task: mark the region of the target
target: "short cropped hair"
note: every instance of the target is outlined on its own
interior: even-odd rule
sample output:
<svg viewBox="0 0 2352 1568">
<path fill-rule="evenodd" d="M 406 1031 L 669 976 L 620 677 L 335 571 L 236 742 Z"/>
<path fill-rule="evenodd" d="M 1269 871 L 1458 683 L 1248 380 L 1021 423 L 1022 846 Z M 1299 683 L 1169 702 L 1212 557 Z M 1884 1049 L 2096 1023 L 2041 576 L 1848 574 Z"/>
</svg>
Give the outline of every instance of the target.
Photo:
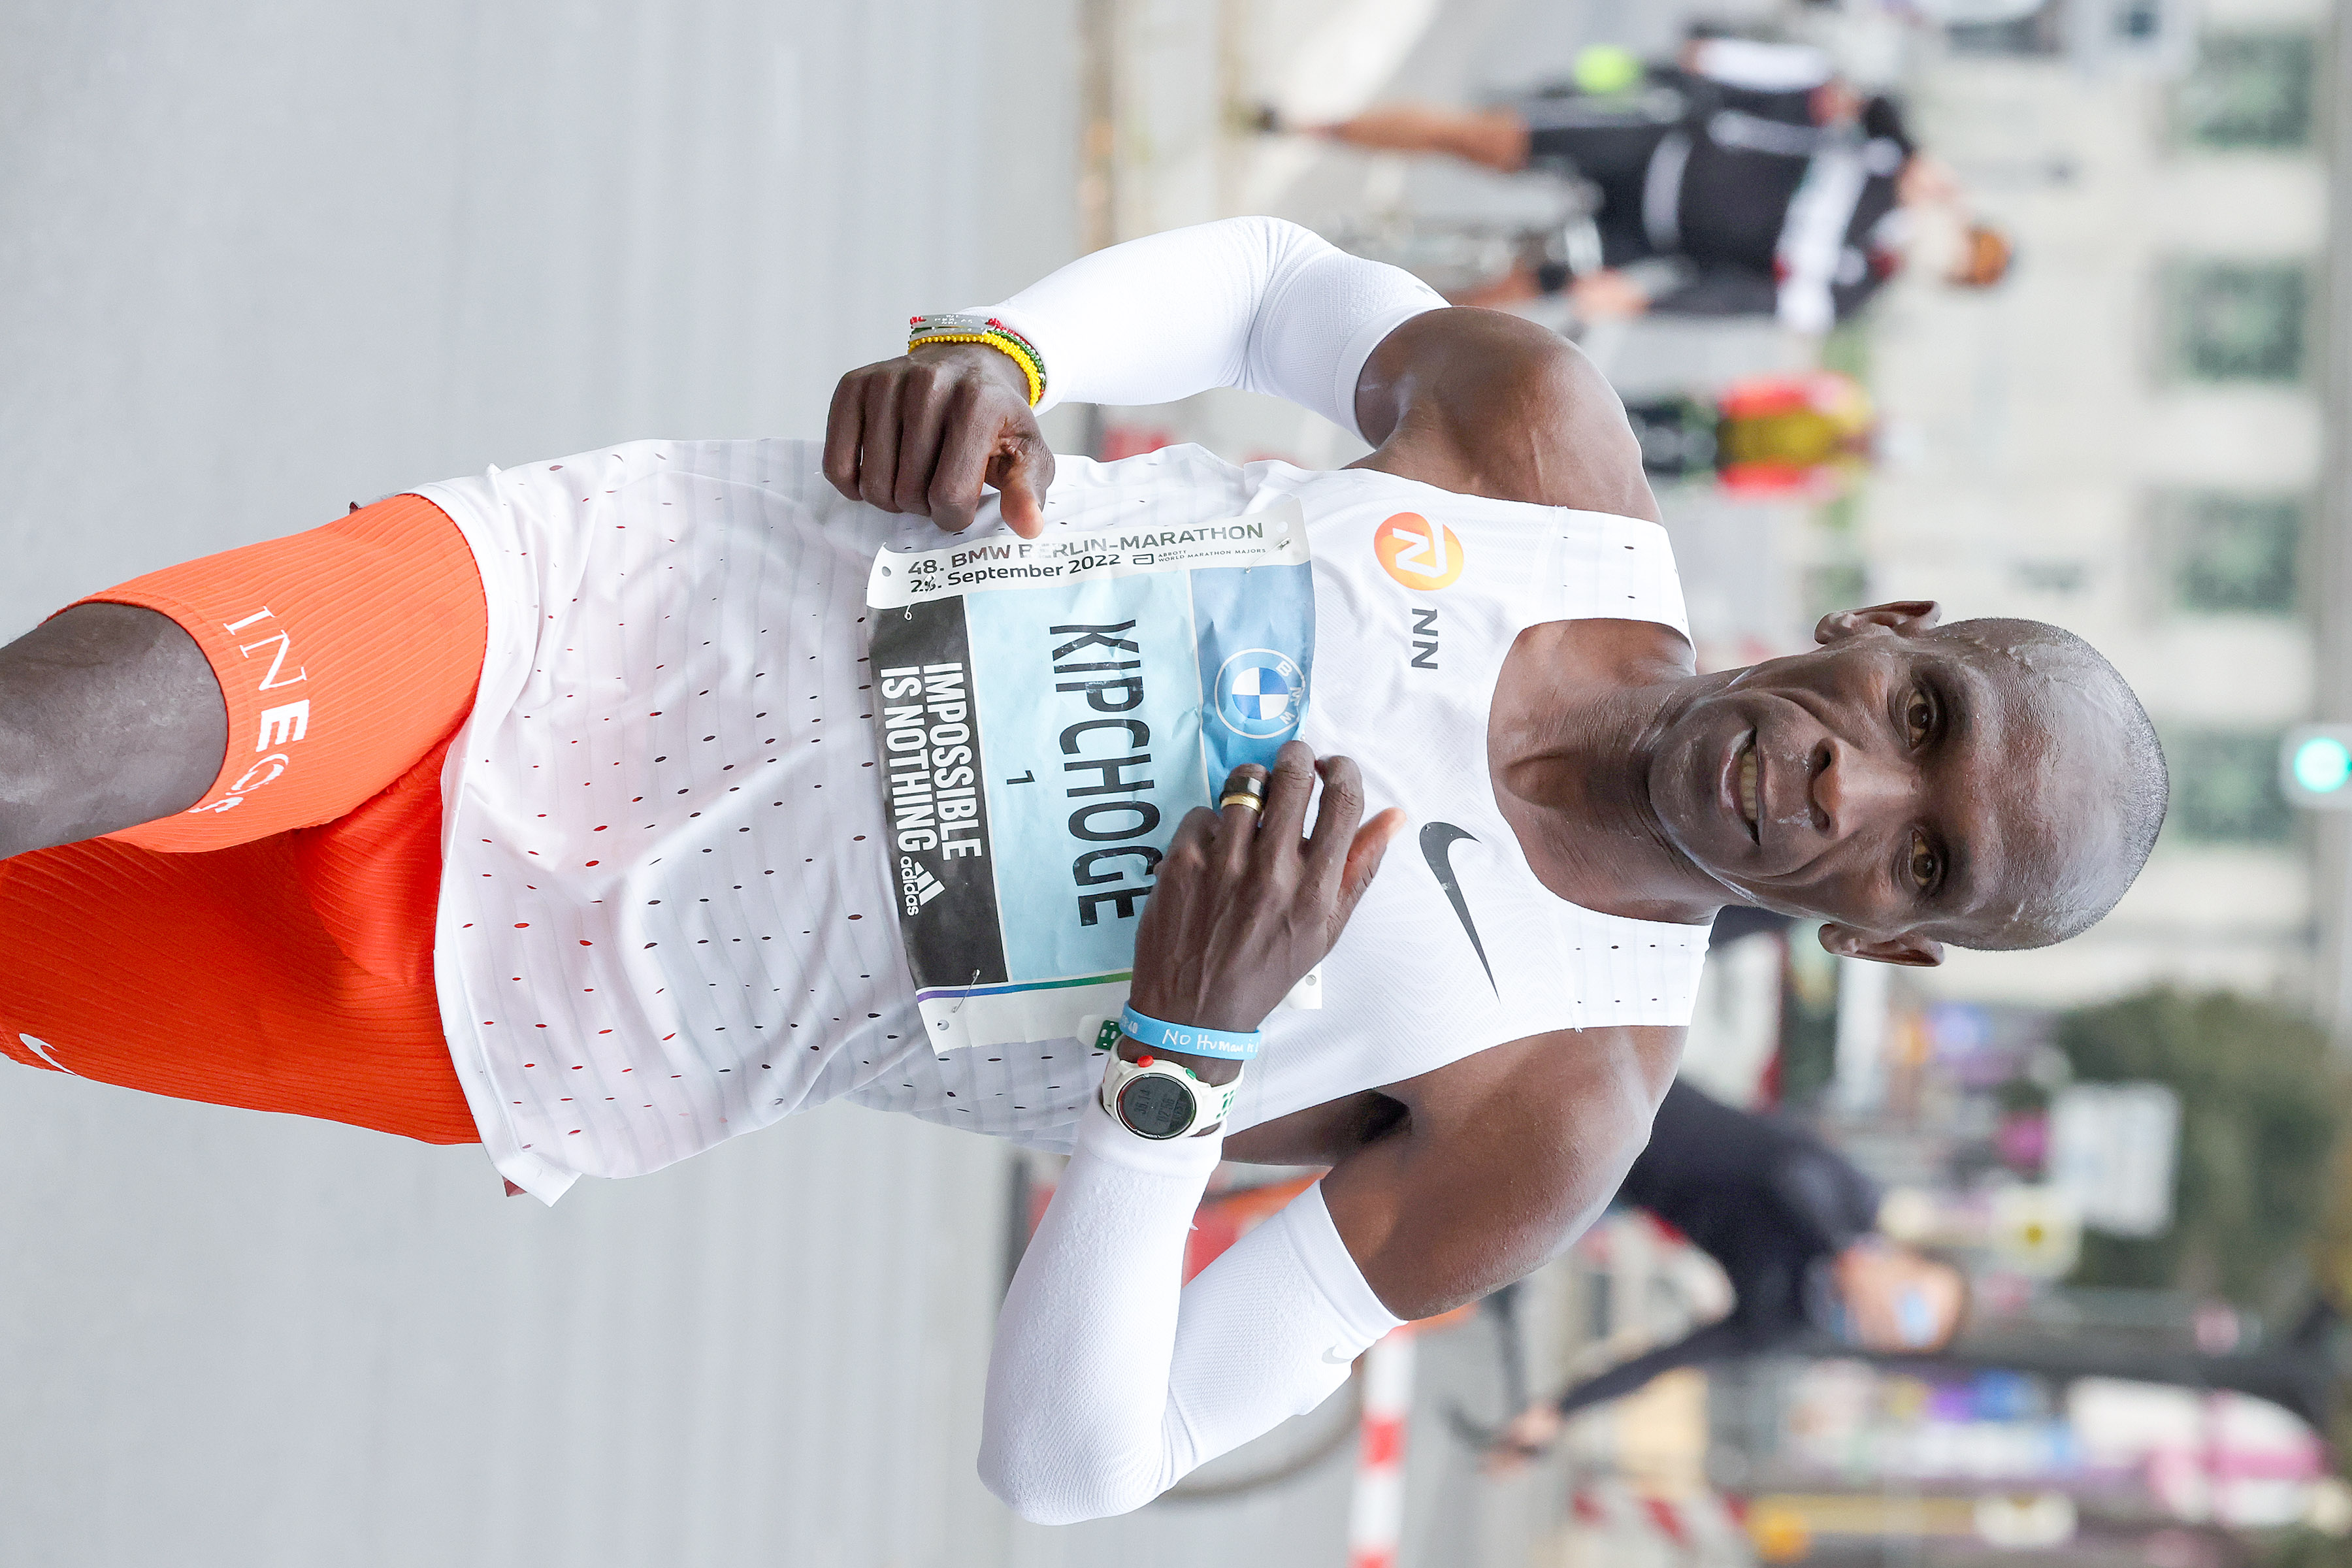
<svg viewBox="0 0 2352 1568">
<path fill-rule="evenodd" d="M 1940 631 L 2012 650 L 2024 665 L 2044 679 L 2066 682 L 2086 691 L 2116 717 L 2122 774 L 2114 782 L 2120 840 L 2114 867 L 2117 875 L 2105 899 L 2068 906 L 2054 897 L 2029 901 L 2020 923 L 2000 938 L 1958 945 L 2011 952 L 2048 946 L 2078 935 L 2105 917 L 2136 880 L 2158 840 L 2169 804 L 2168 769 L 2157 731 L 2139 699 L 2115 667 L 2086 640 L 2055 625 L 2021 618 L 1987 617 L 1952 623 Z"/>
</svg>

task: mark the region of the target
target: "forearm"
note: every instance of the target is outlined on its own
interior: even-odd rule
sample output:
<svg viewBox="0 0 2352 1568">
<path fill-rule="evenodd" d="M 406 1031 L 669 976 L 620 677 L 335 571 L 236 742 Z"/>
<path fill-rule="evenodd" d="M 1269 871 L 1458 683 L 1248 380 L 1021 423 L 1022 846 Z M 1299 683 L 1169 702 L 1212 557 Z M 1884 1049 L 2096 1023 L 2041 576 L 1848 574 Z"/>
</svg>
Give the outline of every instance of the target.
<svg viewBox="0 0 2352 1568">
<path fill-rule="evenodd" d="M 1221 1138 L 1184 1139 L 1155 1144 L 1129 1133 L 1090 1100 L 1083 1113 L 1076 1152 L 1025 1253 L 1003 1307 L 990 1364 L 980 1466 L 984 1483 L 1017 1512 L 1040 1522 L 1065 1522 L 1129 1511 L 1155 1497 L 1190 1467 L 1178 1426 L 1169 1416 L 1167 1389 L 1176 1335 L 1182 1257 L 1192 1218 L 1219 1156 Z"/>
<path fill-rule="evenodd" d="M 991 1366 L 980 1469 L 991 1490 L 1028 1519 L 1056 1523 L 1122 1513 L 1144 1505 L 1194 1468 L 1319 1403 L 1344 1382 L 1352 1358 L 1397 1323 L 1371 1296 L 1312 1189 L 1179 1291 L 1181 1263 L 1192 1214 L 1216 1155 L 1215 1139 L 1144 1145 L 1090 1106 L 1076 1152 L 1006 1298 Z"/>
<path fill-rule="evenodd" d="M 1748 1350 L 1743 1330 L 1727 1321 L 1701 1326 L 1679 1340 L 1654 1349 L 1570 1386 L 1557 1400 L 1557 1408 L 1562 1415 L 1631 1394 L 1664 1373 L 1685 1367 L 1705 1365 L 1736 1357 Z"/>
<path fill-rule="evenodd" d="M 1075 1154 L 1007 1294 L 990 1366 L 980 1469 L 986 1485 L 1027 1519 L 1059 1523 L 1127 1511 L 1150 1500 L 1195 1465 L 1328 1395 L 1347 1363 L 1395 1322 L 1378 1304 L 1316 1198 L 1295 1203 L 1186 1289 L 1180 1286 L 1186 1237 L 1223 1138 L 1183 1135 L 1204 1111 L 1199 1095 L 1163 1142 L 1139 1136 L 1093 1096 L 1081 1112 Z M 1387 812 L 1364 824 L 1361 775 L 1344 757 L 1318 764 L 1302 742 L 1285 745 L 1255 805 L 1256 764 L 1235 769 L 1224 782 L 1229 806 L 1188 812 L 1158 867 L 1155 890 L 1136 933 L 1135 1011 L 1175 1028 L 1245 1033 L 1325 954 L 1361 896 L 1401 819 Z M 1318 771 L 1323 784 L 1312 834 L 1301 837 Z"/>
<path fill-rule="evenodd" d="M 1444 306 L 1442 298 L 1403 271 L 1345 255 L 1296 224 L 1248 216 L 1150 236 L 1084 257 L 998 305 L 986 307 L 1036 344 L 1046 364 L 1045 407 L 1066 401 L 1131 405 L 1168 402 L 1213 387 L 1235 387 L 1283 397 L 1356 432 L 1355 386 L 1365 360 L 1387 334 L 1410 317 Z"/>
</svg>

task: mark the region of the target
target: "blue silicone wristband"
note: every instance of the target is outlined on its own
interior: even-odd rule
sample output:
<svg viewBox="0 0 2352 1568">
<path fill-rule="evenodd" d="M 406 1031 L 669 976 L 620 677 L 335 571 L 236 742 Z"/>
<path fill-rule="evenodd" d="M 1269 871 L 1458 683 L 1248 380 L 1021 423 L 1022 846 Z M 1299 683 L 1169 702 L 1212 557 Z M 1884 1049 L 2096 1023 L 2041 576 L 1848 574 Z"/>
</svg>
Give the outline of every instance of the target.
<svg viewBox="0 0 2352 1568">
<path fill-rule="evenodd" d="M 1169 1023 L 1139 1014 L 1131 1005 L 1125 1008 L 1120 1021 L 1123 1033 L 1148 1047 L 1234 1060 L 1249 1060 L 1259 1055 L 1263 1037 L 1260 1031 L 1225 1032 Z"/>
</svg>

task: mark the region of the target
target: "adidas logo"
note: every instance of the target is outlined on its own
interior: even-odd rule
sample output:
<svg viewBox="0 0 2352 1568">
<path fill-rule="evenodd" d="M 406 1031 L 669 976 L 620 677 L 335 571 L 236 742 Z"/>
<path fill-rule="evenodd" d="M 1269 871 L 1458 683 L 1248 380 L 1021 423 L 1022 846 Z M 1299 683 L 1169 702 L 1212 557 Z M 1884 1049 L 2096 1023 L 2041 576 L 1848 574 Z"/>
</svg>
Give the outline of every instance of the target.
<svg viewBox="0 0 2352 1568">
<path fill-rule="evenodd" d="M 911 916 L 944 891 L 944 884 L 926 868 L 909 858 L 902 858 L 900 868 L 903 898 L 906 912 Z"/>
</svg>

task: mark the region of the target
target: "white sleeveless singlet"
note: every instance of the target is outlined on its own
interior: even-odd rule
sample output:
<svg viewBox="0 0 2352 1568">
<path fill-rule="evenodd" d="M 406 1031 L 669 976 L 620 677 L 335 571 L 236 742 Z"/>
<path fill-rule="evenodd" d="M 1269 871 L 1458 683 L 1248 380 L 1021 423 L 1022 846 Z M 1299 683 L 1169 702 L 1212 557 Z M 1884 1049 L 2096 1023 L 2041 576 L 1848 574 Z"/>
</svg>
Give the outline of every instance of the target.
<svg viewBox="0 0 2352 1568">
<path fill-rule="evenodd" d="M 1065 1149 L 1101 1059 L 1073 1038 L 932 1050 L 896 925 L 901 887 L 886 811 L 866 589 L 877 552 L 937 546 L 933 525 L 845 500 L 824 480 L 814 442 L 645 442 L 421 489 L 457 521 L 483 571 L 490 646 L 476 708 L 449 752 L 435 973 L 454 1060 L 489 1154 L 510 1181 L 551 1202 L 578 1176 L 638 1174 L 835 1098 Z M 1047 501 L 1047 541 L 1107 529 L 1180 531 L 1295 506 L 1313 552 L 1302 739 L 1362 766 L 1370 809 L 1401 805 L 1411 820 L 1324 969 L 1320 1007 L 1276 1013 L 1235 1109 L 1236 1128 L 1415 1075 L 1504 1041 L 1553 1029 L 1688 1022 L 1708 930 L 1593 913 L 1538 885 L 1495 803 L 1485 761 L 1488 703 L 1517 632 L 1549 619 L 1643 618 L 1688 633 L 1664 531 L 1633 519 L 1468 498 L 1363 469 L 1313 474 L 1276 461 L 1236 468 L 1188 446 L 1107 465 L 1063 458 Z M 992 499 L 967 540 L 1004 538 Z"/>
</svg>

